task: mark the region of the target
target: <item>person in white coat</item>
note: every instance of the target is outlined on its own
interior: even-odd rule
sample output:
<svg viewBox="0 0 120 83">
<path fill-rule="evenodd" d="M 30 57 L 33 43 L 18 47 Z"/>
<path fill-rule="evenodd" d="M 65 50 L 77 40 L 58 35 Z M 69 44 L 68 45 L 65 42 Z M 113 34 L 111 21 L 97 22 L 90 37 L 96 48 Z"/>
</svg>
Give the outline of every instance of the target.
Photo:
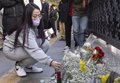
<svg viewBox="0 0 120 83">
<path fill-rule="evenodd" d="M 27 75 L 26 72 L 41 72 L 44 70 L 41 68 L 39 68 L 34 65 L 35 63 L 39 62 L 45 64 L 46 64 L 53 67 L 53 68 L 58 69 L 61 67 L 61 63 L 57 62 L 50 58 L 46 53 L 49 47 L 49 44 L 45 37 L 44 32 L 44 26 L 43 21 L 39 7 L 33 3 L 30 3 L 26 5 L 24 10 L 22 22 L 20 25 L 21 26 L 16 27 L 16 30 L 12 33 L 6 36 L 4 42 L 3 47 L 3 51 L 8 59 L 16 61 L 15 66 L 15 70 L 18 76 L 25 76 Z"/>
</svg>

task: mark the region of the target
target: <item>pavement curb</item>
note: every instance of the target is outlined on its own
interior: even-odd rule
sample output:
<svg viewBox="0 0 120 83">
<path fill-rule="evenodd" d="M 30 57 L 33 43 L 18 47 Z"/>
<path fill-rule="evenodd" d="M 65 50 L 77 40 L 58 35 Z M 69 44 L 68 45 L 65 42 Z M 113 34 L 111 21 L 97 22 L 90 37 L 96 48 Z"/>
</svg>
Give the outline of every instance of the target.
<svg viewBox="0 0 120 83">
<path fill-rule="evenodd" d="M 2 76 L 0 78 L 0 83 L 17 83 L 20 79 L 21 78 L 17 76 L 14 70 L 15 69 L 12 69 L 6 73 Z"/>
</svg>

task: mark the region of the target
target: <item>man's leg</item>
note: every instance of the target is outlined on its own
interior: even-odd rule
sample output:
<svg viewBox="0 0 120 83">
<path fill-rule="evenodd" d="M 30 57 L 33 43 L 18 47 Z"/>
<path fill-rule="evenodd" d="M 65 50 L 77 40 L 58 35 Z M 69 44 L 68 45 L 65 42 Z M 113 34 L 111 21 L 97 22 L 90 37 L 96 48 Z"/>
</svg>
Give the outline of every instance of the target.
<svg viewBox="0 0 120 83">
<path fill-rule="evenodd" d="M 65 24 L 65 36 L 66 46 L 71 47 L 71 29 L 72 23 L 71 16 L 68 16 L 66 21 Z"/>
<path fill-rule="evenodd" d="M 85 30 L 87 27 L 88 21 L 88 17 L 86 16 L 84 16 L 80 18 L 80 31 L 79 40 L 80 46 L 83 46 L 85 38 Z"/>
<path fill-rule="evenodd" d="M 62 30 L 62 36 L 64 40 L 65 38 L 65 26 L 64 22 L 61 22 L 62 28 L 61 26 Z"/>
<path fill-rule="evenodd" d="M 80 17 L 78 16 L 72 16 L 73 29 L 74 39 L 76 43 L 76 45 L 80 46 L 78 45 L 80 45 L 79 40 L 79 27 Z"/>
</svg>

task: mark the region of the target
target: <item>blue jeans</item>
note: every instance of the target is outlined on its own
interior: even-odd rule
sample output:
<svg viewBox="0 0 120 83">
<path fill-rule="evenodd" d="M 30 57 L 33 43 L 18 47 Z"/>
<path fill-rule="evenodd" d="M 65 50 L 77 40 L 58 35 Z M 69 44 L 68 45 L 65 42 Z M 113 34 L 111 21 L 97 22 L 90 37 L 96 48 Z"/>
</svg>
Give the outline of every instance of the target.
<svg viewBox="0 0 120 83">
<path fill-rule="evenodd" d="M 73 31 L 75 40 L 78 46 L 81 46 L 79 47 L 83 46 L 84 42 L 84 32 L 87 27 L 88 21 L 88 17 L 86 16 L 72 16 L 72 17 Z"/>
</svg>

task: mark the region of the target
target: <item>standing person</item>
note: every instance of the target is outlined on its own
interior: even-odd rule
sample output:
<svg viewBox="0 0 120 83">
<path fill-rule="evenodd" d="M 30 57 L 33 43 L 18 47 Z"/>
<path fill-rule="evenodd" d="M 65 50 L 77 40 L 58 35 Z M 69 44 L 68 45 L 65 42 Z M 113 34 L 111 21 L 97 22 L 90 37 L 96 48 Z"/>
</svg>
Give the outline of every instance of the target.
<svg viewBox="0 0 120 83">
<path fill-rule="evenodd" d="M 58 18 L 59 22 L 59 28 L 61 39 L 61 40 L 65 40 L 65 15 L 64 15 L 66 11 L 65 9 L 66 5 L 61 1 L 60 1 L 58 6 L 59 14 L 59 20 Z"/>
<path fill-rule="evenodd" d="M 79 51 L 79 48 L 83 46 L 84 42 L 85 38 L 84 40 L 85 36 L 84 38 L 84 32 L 87 27 L 88 19 L 87 14 L 86 7 L 88 3 L 85 2 L 89 0 L 73 0 L 73 6 L 72 13 L 72 17 L 73 31 L 76 43 L 77 43 L 77 48 Z"/>
<path fill-rule="evenodd" d="M 43 17 L 44 27 L 46 29 L 50 28 L 48 27 L 49 15 L 49 4 L 45 1 L 47 0 L 41 0 L 42 6 L 42 13 Z"/>
<path fill-rule="evenodd" d="M 34 65 L 35 63 L 39 62 L 45 64 L 46 64 L 55 68 L 55 69 L 59 69 L 61 67 L 61 63 L 57 62 L 50 58 L 46 53 L 49 47 L 49 45 L 45 37 L 43 29 L 44 31 L 44 26 L 43 21 L 40 10 L 38 6 L 32 3 L 28 3 L 30 4 L 27 4 L 24 10 L 22 22 L 20 26 L 16 27 L 17 30 L 10 34 L 6 36 L 6 39 L 4 40 L 3 51 L 6 55 L 7 58 L 12 60 L 16 61 L 15 66 L 15 70 L 18 76 L 26 76 L 26 72 L 41 72 L 44 70 L 41 68 L 39 68 Z"/>
<path fill-rule="evenodd" d="M 70 49 L 71 47 L 71 35 L 72 21 L 71 16 L 72 4 L 71 0 L 62 0 L 62 1 L 65 5 L 66 7 L 65 8 L 66 12 L 64 13 L 65 17 L 64 15 L 65 19 L 65 38 L 66 44 L 65 49 Z"/>
<path fill-rule="evenodd" d="M 57 20 L 57 9 L 56 9 L 54 4 L 52 4 L 50 10 L 50 14 L 49 19 L 50 17 L 50 23 L 52 28 L 54 32 L 51 36 L 52 38 L 53 36 L 53 38 L 57 36 L 57 29 L 55 25 L 55 21 Z"/>
<path fill-rule="evenodd" d="M 40 9 L 42 9 L 40 0 L 0 0 L 0 11 L 3 7 L 4 8 L 2 22 L 2 24 L 4 28 L 3 27 L 3 32 L 4 38 L 8 33 L 9 35 L 8 31 L 12 29 L 10 28 L 14 29 L 15 26 L 16 28 L 17 24 L 18 26 L 21 21 L 23 14 L 23 12 L 25 5 L 32 1 L 40 7 Z"/>
<path fill-rule="evenodd" d="M 3 29 L 3 33 L 4 37 L 8 34 L 8 30 L 12 30 L 10 29 L 17 26 L 19 22 L 21 22 L 22 17 L 24 8 L 24 5 L 23 0 L 0 0 L 0 11 L 3 7 L 4 8 L 2 21 Z"/>
</svg>

